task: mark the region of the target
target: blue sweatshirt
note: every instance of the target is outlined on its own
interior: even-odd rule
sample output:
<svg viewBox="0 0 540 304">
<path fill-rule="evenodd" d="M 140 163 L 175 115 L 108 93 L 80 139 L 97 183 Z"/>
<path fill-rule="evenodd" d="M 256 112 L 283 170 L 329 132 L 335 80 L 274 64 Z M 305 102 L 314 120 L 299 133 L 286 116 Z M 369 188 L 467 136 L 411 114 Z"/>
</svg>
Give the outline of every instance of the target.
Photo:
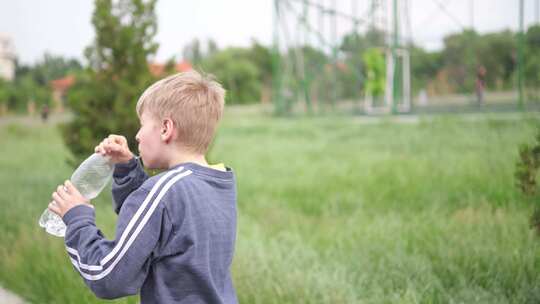
<svg viewBox="0 0 540 304">
<path fill-rule="evenodd" d="M 67 226 L 65 244 L 72 263 L 90 289 L 100 298 L 111 299 L 140 293 L 141 303 L 238 303 L 231 277 L 230 268 L 234 253 L 236 233 L 236 190 L 234 174 L 230 169 L 219 171 L 192 163 L 181 164 L 153 177 L 148 177 L 137 159 L 132 159 L 128 164 L 116 165 L 113 177 L 113 190 L 114 208 L 118 216 L 115 240 L 108 240 L 96 226 L 94 209 L 88 206 L 79 205 L 69 210 L 62 218 Z"/>
</svg>

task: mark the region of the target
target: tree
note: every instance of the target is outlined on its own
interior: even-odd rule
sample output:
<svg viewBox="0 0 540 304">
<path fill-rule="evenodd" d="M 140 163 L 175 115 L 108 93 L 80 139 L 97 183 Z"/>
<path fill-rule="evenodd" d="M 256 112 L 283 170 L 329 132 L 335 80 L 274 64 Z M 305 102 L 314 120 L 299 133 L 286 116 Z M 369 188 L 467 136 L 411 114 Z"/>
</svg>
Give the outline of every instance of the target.
<svg viewBox="0 0 540 304">
<path fill-rule="evenodd" d="M 138 128 L 138 121 L 135 111 L 135 106 L 138 98 L 146 87 L 155 80 L 150 73 L 148 67 L 149 57 L 156 53 L 158 46 L 153 40 L 157 30 L 156 16 L 154 12 L 156 0 L 121 0 L 117 1 L 107 0 L 96 0 L 92 21 L 97 35 L 92 45 L 85 50 L 85 55 L 90 65 L 81 76 L 77 79 L 77 83 L 68 96 L 68 101 L 75 115 L 73 120 L 62 127 L 65 142 L 77 160 L 81 160 L 93 151 L 94 146 L 103 138 L 112 133 L 125 135 L 132 150 L 136 150 L 134 138 Z"/>
<path fill-rule="evenodd" d="M 49 86 L 51 81 L 65 76 L 68 74 L 72 74 L 76 73 L 82 69 L 82 67 L 79 62 L 75 59 L 68 59 L 61 56 L 57 56 L 46 53 L 41 61 L 40 61 L 34 66 L 30 68 L 29 73 L 31 73 L 34 80 L 38 85 L 43 86 Z"/>
<path fill-rule="evenodd" d="M 261 100 L 264 102 L 270 100 L 270 95 L 272 84 L 272 76 L 273 70 L 272 53 L 270 49 L 260 44 L 254 40 L 250 49 L 249 48 L 248 57 L 257 68 L 258 70 L 259 79 L 258 80 L 261 85 L 262 93 Z"/>
<path fill-rule="evenodd" d="M 184 59 L 190 62 L 195 66 L 198 66 L 201 62 L 203 58 L 204 55 L 202 50 L 201 49 L 201 45 L 199 40 L 198 39 L 194 39 L 184 47 L 182 53 Z"/>
<path fill-rule="evenodd" d="M 366 32 L 366 33 L 362 35 L 356 32 L 348 33 L 343 39 L 341 44 L 340 49 L 346 53 L 351 54 L 360 54 L 367 50 L 371 48 L 383 47 L 386 45 L 385 40 L 385 35 L 383 31 L 376 28 L 370 27 Z"/>
<path fill-rule="evenodd" d="M 227 91 L 226 98 L 227 102 L 233 104 L 241 104 L 254 103 L 260 101 L 261 86 L 259 70 L 250 57 L 249 49 L 231 47 L 220 51 L 209 57 L 204 60 L 201 65 L 203 70 L 215 75 Z"/>
<path fill-rule="evenodd" d="M 474 30 L 464 30 L 462 33 L 454 34 L 444 37 L 444 49 L 442 52 L 442 59 L 449 76 L 450 85 L 456 90 L 463 93 L 473 91 L 475 82 L 476 72 L 479 62 L 477 56 L 477 45 L 479 41 L 479 36 Z"/>
<path fill-rule="evenodd" d="M 4 115 L 7 110 L 9 99 L 11 96 L 11 85 L 6 81 L 0 78 L 0 116 Z"/>
<path fill-rule="evenodd" d="M 48 86 L 40 85 L 35 81 L 31 73 L 27 73 L 18 76 L 13 82 L 4 82 L 0 84 L 0 95 L 2 99 L 0 103 L 5 110 L 17 112 L 25 112 L 27 108 L 27 104 L 30 102 L 34 102 L 37 106 L 50 103 L 51 93 Z"/>
<path fill-rule="evenodd" d="M 422 48 L 411 44 L 409 50 L 411 65 L 412 89 L 414 93 L 426 88 L 428 85 L 436 79 L 437 73 L 443 66 L 440 52 L 428 52 Z"/>
<path fill-rule="evenodd" d="M 66 76 L 68 74 L 76 74 L 82 69 L 78 61 L 74 59 L 67 59 L 63 57 L 51 55 L 46 53 L 43 58 L 34 65 L 23 65 L 16 62 L 15 77 L 13 81 L 0 84 L 2 100 L 3 108 L 18 112 L 22 112 L 26 111 L 28 102 L 34 102 L 38 107 L 44 104 L 50 104 L 51 100 L 51 89 L 50 85 L 52 80 Z"/>
<path fill-rule="evenodd" d="M 534 25 L 527 30 L 526 37 L 525 62 L 525 85 L 527 86 L 528 92 L 529 97 L 537 101 L 540 101 L 540 91 L 537 89 L 540 88 L 540 25 Z"/>
<path fill-rule="evenodd" d="M 515 60 L 514 55 L 516 52 L 516 42 L 515 35 L 508 30 L 502 32 L 486 34 L 480 37 L 477 46 L 477 58 L 479 65 L 483 65 L 486 69 L 488 71 L 486 75 L 487 86 L 496 89 L 510 88 L 513 84 L 513 80 L 512 78 L 515 67 Z"/>
<path fill-rule="evenodd" d="M 217 44 L 213 39 L 209 39 L 207 42 L 207 51 L 206 55 L 209 56 L 210 56 L 218 52 L 218 48 Z"/>
</svg>

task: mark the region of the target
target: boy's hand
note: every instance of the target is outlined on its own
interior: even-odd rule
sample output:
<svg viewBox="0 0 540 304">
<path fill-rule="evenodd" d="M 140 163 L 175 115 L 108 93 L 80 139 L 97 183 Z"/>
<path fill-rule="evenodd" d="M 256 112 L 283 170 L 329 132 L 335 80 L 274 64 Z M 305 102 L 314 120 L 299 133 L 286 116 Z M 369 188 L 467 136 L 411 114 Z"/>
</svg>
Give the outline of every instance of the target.
<svg viewBox="0 0 540 304">
<path fill-rule="evenodd" d="M 59 185 L 56 191 L 52 195 L 53 201 L 49 204 L 48 209 L 62 217 L 72 208 L 78 205 L 84 204 L 94 208 L 90 205 L 90 201 L 83 197 L 80 193 L 70 181 L 66 181 L 63 185 Z"/>
<path fill-rule="evenodd" d="M 100 154 L 104 156 L 109 156 L 113 164 L 120 163 L 126 163 L 130 161 L 134 156 L 132 152 L 129 149 L 126 138 L 123 136 L 111 134 L 106 138 L 97 146 L 95 148 L 95 152 Z"/>
</svg>

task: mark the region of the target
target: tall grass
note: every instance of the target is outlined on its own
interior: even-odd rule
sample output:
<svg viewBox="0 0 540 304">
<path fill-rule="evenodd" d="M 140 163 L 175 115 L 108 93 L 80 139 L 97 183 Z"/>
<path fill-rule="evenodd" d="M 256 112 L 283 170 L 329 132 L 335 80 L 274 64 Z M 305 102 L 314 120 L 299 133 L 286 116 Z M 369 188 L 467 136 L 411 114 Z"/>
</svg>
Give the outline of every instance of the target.
<svg viewBox="0 0 540 304">
<path fill-rule="evenodd" d="M 419 123 L 395 123 L 390 120 L 368 125 L 356 118 L 342 117 L 282 119 L 231 112 L 227 113 L 209 159 L 224 162 L 236 170 L 239 195 L 239 228 L 233 275 L 239 299 L 244 303 L 540 303 L 540 239 L 530 231 L 527 221 L 532 208 L 523 203 L 514 185 L 513 174 L 518 144 L 532 140 L 535 130 L 535 119 L 525 117 L 509 120 L 486 116 L 471 121 L 458 116 L 433 119 L 421 119 Z M 0 221 L 0 283 L 36 303 L 102 303 L 88 291 L 70 264 L 61 240 L 47 235 L 37 225 L 37 219 L 45 207 L 52 189 L 72 173 L 65 161 L 68 154 L 55 127 L 30 127 L 9 125 L 0 127 L 0 183 L 2 187 Z M 113 236 L 115 220 L 108 193 L 95 200 L 99 224 L 108 236 Z M 117 303 L 136 303 L 137 297 L 133 297 Z"/>
</svg>

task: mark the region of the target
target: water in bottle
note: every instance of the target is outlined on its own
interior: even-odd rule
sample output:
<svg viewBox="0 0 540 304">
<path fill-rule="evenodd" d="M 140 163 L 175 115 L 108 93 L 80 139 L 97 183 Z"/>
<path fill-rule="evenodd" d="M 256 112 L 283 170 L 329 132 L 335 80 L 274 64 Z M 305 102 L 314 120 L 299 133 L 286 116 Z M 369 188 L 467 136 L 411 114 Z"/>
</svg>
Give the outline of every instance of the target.
<svg viewBox="0 0 540 304">
<path fill-rule="evenodd" d="M 78 189 L 82 196 L 89 200 L 95 198 L 109 182 L 113 174 L 114 167 L 110 162 L 109 158 L 96 153 L 84 160 L 74 172 L 70 180 L 74 186 Z M 39 225 L 47 230 L 47 232 L 58 237 L 64 237 L 65 233 L 66 227 L 61 218 L 56 214 L 46 209 L 43 213 L 39 221 Z"/>
</svg>

